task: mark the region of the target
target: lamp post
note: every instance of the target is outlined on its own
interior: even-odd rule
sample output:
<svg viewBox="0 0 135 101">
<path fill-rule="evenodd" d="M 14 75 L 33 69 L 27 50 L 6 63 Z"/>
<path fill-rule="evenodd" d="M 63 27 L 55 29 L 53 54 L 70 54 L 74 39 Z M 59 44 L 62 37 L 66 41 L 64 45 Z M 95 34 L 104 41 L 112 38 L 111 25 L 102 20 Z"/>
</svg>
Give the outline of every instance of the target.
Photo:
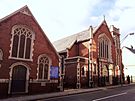
<svg viewBox="0 0 135 101">
<path fill-rule="evenodd" d="M 130 35 L 134 35 L 135 33 L 128 33 L 120 42 L 119 55 L 119 61 L 120 71 L 120 83 L 122 86 L 123 82 L 123 78 L 122 74 L 123 76 L 122 67 L 122 62 L 120 62 L 122 60 L 121 57 L 122 59 L 120 52 L 120 50 L 124 49 L 122 48 L 124 47 L 121 48 L 121 45 L 126 38 Z"/>
<path fill-rule="evenodd" d="M 130 35 L 134 35 L 135 33 L 128 33 L 120 42 L 121 45 L 125 39 Z"/>
</svg>

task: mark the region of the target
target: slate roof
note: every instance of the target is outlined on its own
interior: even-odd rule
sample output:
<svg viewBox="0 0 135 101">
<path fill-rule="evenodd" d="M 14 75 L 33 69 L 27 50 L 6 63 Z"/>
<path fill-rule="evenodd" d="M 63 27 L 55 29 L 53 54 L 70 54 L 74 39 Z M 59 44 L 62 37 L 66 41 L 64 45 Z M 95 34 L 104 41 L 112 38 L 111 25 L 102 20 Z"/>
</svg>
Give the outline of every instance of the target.
<svg viewBox="0 0 135 101">
<path fill-rule="evenodd" d="M 74 43 L 77 42 L 85 40 L 88 40 L 90 38 L 89 33 L 89 29 L 85 30 L 79 33 L 66 37 L 62 39 L 58 40 L 54 42 L 53 43 L 54 47 L 56 48 L 57 52 L 62 52 L 66 51 L 67 48 L 71 48 Z"/>
<path fill-rule="evenodd" d="M 79 33 L 69 36 L 59 40 L 53 42 L 53 44 L 55 48 L 57 51 L 58 52 L 66 52 L 66 49 L 70 49 L 75 42 L 77 42 L 87 40 L 90 38 L 90 33 L 89 28 Z M 95 27 L 93 27 L 93 34 L 97 31 L 102 24 L 108 25 L 107 24 L 105 20 L 104 19 L 102 23 L 99 23 L 101 24 Z"/>
</svg>

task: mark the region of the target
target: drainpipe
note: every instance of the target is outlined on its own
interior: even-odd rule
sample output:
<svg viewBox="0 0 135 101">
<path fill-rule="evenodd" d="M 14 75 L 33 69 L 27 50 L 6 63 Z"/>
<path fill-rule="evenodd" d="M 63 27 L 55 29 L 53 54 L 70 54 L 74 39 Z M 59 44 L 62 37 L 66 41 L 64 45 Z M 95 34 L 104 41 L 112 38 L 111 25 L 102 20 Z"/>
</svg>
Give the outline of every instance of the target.
<svg viewBox="0 0 135 101">
<path fill-rule="evenodd" d="M 88 86 L 91 87 L 92 87 L 92 64 L 93 66 L 92 61 L 93 58 L 92 53 L 92 46 L 93 42 L 92 44 L 93 36 L 93 30 L 92 26 L 90 26 L 89 31 L 90 38 L 89 42 L 89 46 L 88 59 Z M 91 67 L 91 72 L 90 70 Z"/>
<path fill-rule="evenodd" d="M 59 78 L 60 76 L 59 81 L 59 85 L 60 91 L 63 91 L 63 86 L 62 73 L 62 65 L 61 67 L 62 61 L 61 62 L 62 58 L 63 57 L 60 57 L 59 62 Z"/>
<path fill-rule="evenodd" d="M 80 75 L 80 59 L 78 57 L 77 62 L 77 82 L 76 87 L 77 89 L 81 88 Z"/>
</svg>

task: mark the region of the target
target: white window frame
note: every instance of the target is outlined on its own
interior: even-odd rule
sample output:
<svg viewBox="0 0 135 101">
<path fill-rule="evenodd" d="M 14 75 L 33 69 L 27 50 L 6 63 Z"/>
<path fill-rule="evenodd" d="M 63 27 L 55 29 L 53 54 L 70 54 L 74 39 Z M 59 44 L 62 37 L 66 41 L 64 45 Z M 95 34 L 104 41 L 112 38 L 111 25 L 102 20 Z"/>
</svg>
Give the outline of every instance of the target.
<svg viewBox="0 0 135 101">
<path fill-rule="evenodd" d="M 82 77 L 86 77 L 86 75 L 87 69 L 85 65 L 84 64 L 81 68 L 81 75 Z M 84 68 L 84 76 L 82 73 L 82 68 Z"/>
<path fill-rule="evenodd" d="M 52 62 L 49 56 L 45 54 L 41 54 L 38 58 L 38 62 L 37 65 L 38 63 L 37 72 L 37 80 L 40 81 L 46 81 L 50 80 L 50 67 L 52 63 Z M 46 57 L 49 61 L 48 66 L 48 78 L 46 79 L 44 79 L 43 75 L 44 77 L 44 73 L 43 71 L 42 74 L 42 79 L 39 79 L 39 73 L 40 71 L 39 70 L 40 60 L 42 57 Z M 44 72 L 44 67 L 43 66 L 43 70 Z"/>
<path fill-rule="evenodd" d="M 35 33 L 26 26 L 24 25 L 16 25 L 12 27 L 12 32 L 11 33 L 12 35 L 10 47 L 11 47 L 10 52 L 10 54 L 9 59 L 13 59 L 22 60 L 29 61 L 33 61 L 32 57 L 33 55 L 33 50 L 35 49 L 33 49 L 35 37 Z M 19 40 L 17 53 L 17 57 L 12 57 L 13 44 L 13 40 L 14 36 L 16 33 L 14 33 L 14 30 L 18 28 L 27 30 L 26 31 L 25 38 L 25 42 L 24 51 L 23 58 L 20 58 L 19 55 L 20 39 L 20 36 L 25 33 L 21 33 L 21 31 L 18 36 L 19 36 Z M 31 45 L 30 54 L 30 58 L 28 59 L 25 58 L 26 46 L 26 38 L 31 38 Z M 30 33 L 29 35 L 27 34 Z"/>
<path fill-rule="evenodd" d="M 98 47 L 100 47 L 100 48 L 98 48 L 99 58 L 102 58 L 102 59 L 107 59 L 108 61 L 112 62 L 111 43 L 110 39 L 108 38 L 105 33 L 100 34 L 98 38 Z M 107 45 L 107 48 L 105 48 L 105 45 Z M 104 48 L 104 52 L 102 48 Z M 103 42 L 104 42 L 104 45 L 103 45 Z M 105 52 L 105 49 L 107 52 Z M 102 52 L 101 54 L 100 52 Z M 103 55 L 103 53 L 105 54 Z M 102 45 L 102 48 L 101 48 Z M 102 55 L 101 55 L 102 54 Z"/>
<path fill-rule="evenodd" d="M 3 60 L 3 52 L 1 48 L 0 51 L 0 60 Z"/>
</svg>

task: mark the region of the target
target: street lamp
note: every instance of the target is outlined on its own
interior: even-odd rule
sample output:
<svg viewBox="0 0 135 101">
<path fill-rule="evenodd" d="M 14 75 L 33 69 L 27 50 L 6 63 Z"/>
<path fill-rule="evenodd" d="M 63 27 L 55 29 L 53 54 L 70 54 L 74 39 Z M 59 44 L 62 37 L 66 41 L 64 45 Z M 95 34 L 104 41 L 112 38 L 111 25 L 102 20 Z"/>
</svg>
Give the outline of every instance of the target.
<svg viewBox="0 0 135 101">
<path fill-rule="evenodd" d="M 122 64 L 119 63 L 120 68 L 120 82 L 121 86 L 123 82 L 123 79 L 122 76 L 123 78 L 122 74 L 123 76 L 122 71 Z M 126 38 L 130 35 L 134 35 L 135 33 L 128 33 L 120 42 L 120 48 L 121 46 L 121 45 Z M 123 48 L 123 47 L 119 49 L 119 62 L 123 59 L 120 58 L 122 58 L 120 52 L 120 50 L 124 49 Z"/>
<path fill-rule="evenodd" d="M 134 35 L 135 33 L 129 33 L 122 39 L 120 44 L 122 44 L 125 39 L 130 35 Z"/>
</svg>

